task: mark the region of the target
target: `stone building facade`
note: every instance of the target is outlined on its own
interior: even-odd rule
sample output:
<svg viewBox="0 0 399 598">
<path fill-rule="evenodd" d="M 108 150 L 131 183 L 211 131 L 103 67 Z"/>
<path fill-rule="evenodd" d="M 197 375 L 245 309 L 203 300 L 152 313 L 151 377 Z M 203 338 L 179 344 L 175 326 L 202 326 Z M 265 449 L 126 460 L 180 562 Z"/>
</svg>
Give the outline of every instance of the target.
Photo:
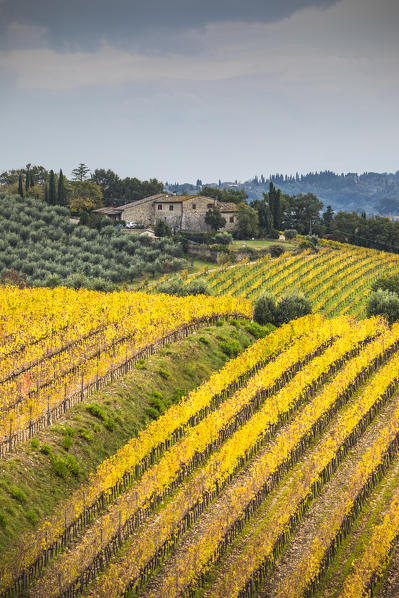
<svg viewBox="0 0 399 598">
<path fill-rule="evenodd" d="M 159 220 L 165 221 L 174 231 L 183 230 L 205 232 L 210 229 L 205 222 L 205 216 L 208 210 L 217 206 L 227 222 L 222 230 L 231 231 L 235 230 L 237 226 L 237 205 L 232 203 L 219 202 L 213 198 L 199 195 L 181 196 L 164 193 L 155 195 L 115 208 L 102 208 L 94 211 L 116 220 L 123 220 L 127 222 L 131 222 L 144 227 L 154 227 Z"/>
</svg>

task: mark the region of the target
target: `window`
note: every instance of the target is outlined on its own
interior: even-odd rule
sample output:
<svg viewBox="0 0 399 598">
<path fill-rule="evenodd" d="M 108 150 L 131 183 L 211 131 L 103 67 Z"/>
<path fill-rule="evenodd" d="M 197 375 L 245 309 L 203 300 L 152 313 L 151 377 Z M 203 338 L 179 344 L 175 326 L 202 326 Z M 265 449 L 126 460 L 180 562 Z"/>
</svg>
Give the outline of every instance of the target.
<svg viewBox="0 0 399 598">
<path fill-rule="evenodd" d="M 169 204 L 169 211 L 173 211 L 174 207 L 172 203 L 170 206 Z"/>
<path fill-rule="evenodd" d="M 195 210 L 196 210 L 196 204 L 193 203 L 192 205 L 192 209 Z"/>
<path fill-rule="evenodd" d="M 234 223 L 234 216 L 230 216 L 229 221 L 231 222 L 229 223 Z"/>
<path fill-rule="evenodd" d="M 162 204 L 158 204 L 158 210 L 162 210 Z"/>
<path fill-rule="evenodd" d="M 207 207 L 208 209 L 213 207 L 215 205 L 211 203 L 206 205 L 208 206 Z"/>
</svg>

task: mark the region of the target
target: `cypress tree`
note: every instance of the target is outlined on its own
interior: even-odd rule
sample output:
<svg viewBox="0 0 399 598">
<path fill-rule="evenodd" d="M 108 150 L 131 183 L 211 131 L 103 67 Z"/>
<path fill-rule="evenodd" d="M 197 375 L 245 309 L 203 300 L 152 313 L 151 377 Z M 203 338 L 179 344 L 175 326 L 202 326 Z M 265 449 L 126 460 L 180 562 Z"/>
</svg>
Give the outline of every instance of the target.
<svg viewBox="0 0 399 598">
<path fill-rule="evenodd" d="M 27 164 L 26 167 L 25 184 L 25 188 L 26 192 L 28 192 L 31 185 L 30 184 L 30 164 Z"/>
<path fill-rule="evenodd" d="M 274 228 L 274 223 L 275 203 L 275 189 L 273 184 L 270 180 L 269 187 L 268 200 L 270 211 L 272 216 L 273 226 Z"/>
<path fill-rule="evenodd" d="M 50 170 L 49 182 L 48 195 L 48 203 L 51 205 L 56 205 L 57 201 L 56 195 L 55 178 L 54 171 Z"/>
<path fill-rule="evenodd" d="M 45 203 L 49 204 L 49 194 L 48 185 L 46 181 L 44 188 L 44 199 Z"/>
<path fill-rule="evenodd" d="M 276 230 L 280 230 L 281 226 L 281 193 L 280 189 L 278 189 L 275 194 L 275 199 L 274 206 L 275 210 L 273 215 L 274 217 L 274 227 Z"/>
<path fill-rule="evenodd" d="M 62 170 L 60 168 L 58 182 L 58 186 L 57 203 L 62 206 L 65 205 L 65 195 L 64 176 Z"/>
<path fill-rule="evenodd" d="M 18 182 L 18 191 L 19 195 L 23 198 L 24 196 L 23 183 L 22 179 L 22 175 L 20 172 Z"/>
<path fill-rule="evenodd" d="M 35 185 L 34 176 L 32 172 L 30 174 L 30 185 L 28 186 L 33 187 Z"/>
<path fill-rule="evenodd" d="M 281 192 L 279 188 L 277 191 L 272 182 L 270 182 L 269 187 L 269 192 L 268 196 L 269 198 L 269 206 L 271 214 L 272 214 L 273 226 L 274 229 L 279 230 L 281 226 Z"/>
</svg>

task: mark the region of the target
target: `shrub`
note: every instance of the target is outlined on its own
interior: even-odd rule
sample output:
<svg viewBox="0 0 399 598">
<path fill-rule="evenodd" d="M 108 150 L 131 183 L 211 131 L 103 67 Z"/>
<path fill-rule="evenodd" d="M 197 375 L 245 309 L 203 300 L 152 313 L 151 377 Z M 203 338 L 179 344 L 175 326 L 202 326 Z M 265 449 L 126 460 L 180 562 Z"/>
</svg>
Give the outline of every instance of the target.
<svg viewBox="0 0 399 598">
<path fill-rule="evenodd" d="M 61 444 L 64 449 L 68 451 L 72 446 L 73 440 L 72 442 L 72 438 L 70 435 L 66 435 L 62 440 Z"/>
<path fill-rule="evenodd" d="M 205 295 L 209 295 L 210 293 L 208 286 L 208 285 L 205 280 L 194 280 L 186 285 L 183 289 L 185 295 L 197 295 L 201 294 Z"/>
<path fill-rule="evenodd" d="M 275 244 L 277 245 L 270 245 L 269 248 L 269 252 L 271 256 L 275 258 L 278 257 L 283 254 L 285 250 L 281 245 Z"/>
<path fill-rule="evenodd" d="M 38 449 L 39 447 L 39 442 L 37 438 L 33 438 L 31 441 L 31 447 L 35 449 Z"/>
<path fill-rule="evenodd" d="M 220 232 L 215 235 L 214 239 L 215 243 L 223 245 L 229 245 L 232 243 L 233 239 L 232 235 L 229 232 L 225 231 L 224 232 Z"/>
<path fill-rule="evenodd" d="M 305 239 L 309 242 L 313 244 L 312 245 L 316 247 L 318 243 L 318 236 L 316 235 L 307 235 Z"/>
<path fill-rule="evenodd" d="M 154 396 L 150 399 L 149 404 L 150 406 L 157 410 L 159 414 L 162 414 L 165 410 L 165 405 L 163 401 L 158 397 Z"/>
<path fill-rule="evenodd" d="M 178 403 L 181 399 L 183 397 L 187 395 L 188 394 L 187 391 L 181 388 L 175 388 L 171 396 L 171 399 L 173 403 Z"/>
<path fill-rule="evenodd" d="M 33 510 L 29 510 L 25 512 L 25 515 L 28 521 L 33 525 L 37 524 L 38 518 L 36 514 Z"/>
<path fill-rule="evenodd" d="M 103 409 L 97 405 L 95 404 L 90 404 L 86 406 L 87 411 L 92 415 L 104 421 L 106 419 L 106 415 Z"/>
<path fill-rule="evenodd" d="M 55 474 L 60 477 L 64 479 L 67 477 L 68 473 L 68 469 L 66 465 L 66 463 L 62 458 L 58 457 L 57 457 L 52 460 L 52 469 Z"/>
<path fill-rule="evenodd" d="M 299 246 L 300 249 L 305 250 L 309 249 L 313 251 L 317 251 L 317 247 L 311 242 L 307 240 L 305 240 L 301 242 Z"/>
<path fill-rule="evenodd" d="M 284 231 L 284 236 L 286 240 L 288 240 L 295 239 L 297 235 L 297 231 L 294 229 L 288 229 Z"/>
<path fill-rule="evenodd" d="M 271 323 L 264 325 L 259 325 L 256 321 L 254 322 L 246 323 L 245 328 L 247 331 L 249 333 L 257 339 L 263 338 L 272 332 L 276 327 Z"/>
<path fill-rule="evenodd" d="M 115 428 L 115 422 L 112 418 L 108 417 L 104 420 L 104 425 L 106 429 L 112 432 Z"/>
<path fill-rule="evenodd" d="M 91 442 L 92 438 L 92 437 L 89 431 L 82 427 L 78 430 L 80 436 L 86 440 L 87 442 Z"/>
<path fill-rule="evenodd" d="M 274 295 L 268 292 L 265 292 L 256 300 L 254 310 L 254 319 L 257 324 L 264 325 L 270 323 L 275 323 L 276 319 L 276 304 Z"/>
<path fill-rule="evenodd" d="M 27 498 L 25 494 L 19 487 L 15 486 L 10 486 L 9 490 L 11 497 L 15 499 L 19 502 L 21 503 L 25 503 L 27 502 Z"/>
<path fill-rule="evenodd" d="M 145 410 L 146 416 L 147 414 L 150 418 L 155 420 L 158 419 L 159 415 L 159 414 L 158 410 L 152 407 L 147 407 Z"/>
<path fill-rule="evenodd" d="M 52 454 L 52 449 L 48 444 L 44 443 L 41 447 L 40 450 L 43 454 L 50 455 Z"/>
<path fill-rule="evenodd" d="M 279 231 L 275 229 L 271 229 L 268 235 L 269 238 L 274 239 L 279 239 L 280 235 L 280 233 Z"/>
<path fill-rule="evenodd" d="M 170 375 L 167 371 L 161 368 L 158 370 L 159 375 L 166 380 L 169 379 Z"/>
<path fill-rule="evenodd" d="M 220 343 L 220 347 L 223 353 L 224 353 L 229 357 L 235 357 L 240 354 L 241 350 L 241 346 L 238 341 L 234 339 L 230 339 L 229 341 L 224 341 Z"/>
<path fill-rule="evenodd" d="M 284 296 L 277 305 L 275 323 L 279 325 L 309 314 L 312 312 L 312 308 L 311 301 L 302 293 L 298 292 L 294 292 Z"/>
<path fill-rule="evenodd" d="M 395 293 L 399 296 L 399 274 L 395 274 L 390 276 L 384 276 L 379 278 L 373 283 L 372 288 L 373 291 L 380 289 L 388 291 Z"/>
<path fill-rule="evenodd" d="M 80 470 L 80 465 L 76 458 L 72 455 L 68 455 L 65 460 L 65 464 L 66 468 L 74 475 L 77 476 L 80 474 L 81 468 Z"/>
<path fill-rule="evenodd" d="M 6 518 L 4 514 L 0 512 L 0 527 L 4 528 L 5 526 L 6 528 Z"/>
<path fill-rule="evenodd" d="M 174 278 L 165 281 L 161 283 L 157 287 L 157 292 L 162 293 L 176 295 L 181 295 L 183 291 L 183 280 Z"/>
<path fill-rule="evenodd" d="M 172 235 L 172 231 L 170 226 L 164 221 L 160 220 L 158 220 L 154 228 L 154 232 L 157 237 L 169 237 Z"/>
<path fill-rule="evenodd" d="M 389 324 L 391 324 L 399 319 L 399 296 L 395 293 L 391 292 L 388 290 L 378 289 L 370 294 L 367 306 L 367 316 L 369 317 L 377 315 L 381 315 L 386 317 Z"/>
<path fill-rule="evenodd" d="M 61 280 L 59 276 L 57 275 L 49 275 L 44 282 L 44 286 L 51 288 L 53 288 L 57 287 L 61 285 Z"/>
<path fill-rule="evenodd" d="M 200 342 L 205 345 L 209 345 L 210 343 L 209 339 L 205 338 L 207 337 L 202 336 L 198 338 L 199 342 Z"/>
</svg>

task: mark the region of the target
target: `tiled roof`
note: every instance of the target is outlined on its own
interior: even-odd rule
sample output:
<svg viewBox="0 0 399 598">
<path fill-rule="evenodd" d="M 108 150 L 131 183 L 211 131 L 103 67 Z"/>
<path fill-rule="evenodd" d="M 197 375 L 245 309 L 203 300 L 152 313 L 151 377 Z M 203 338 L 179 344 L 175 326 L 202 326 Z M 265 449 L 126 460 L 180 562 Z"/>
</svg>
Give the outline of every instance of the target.
<svg viewBox="0 0 399 598">
<path fill-rule="evenodd" d="M 108 207 L 104 207 L 99 209 L 93 210 L 93 212 L 108 215 L 116 215 L 120 213 L 120 209 L 115 207 L 110 206 Z"/>
<path fill-rule="evenodd" d="M 217 206 L 221 212 L 233 212 L 237 211 L 237 204 L 236 204 L 232 202 L 217 202 Z"/>
<path fill-rule="evenodd" d="M 237 210 L 236 204 L 228 202 L 220 202 L 210 197 L 199 195 L 188 195 L 180 196 L 166 193 L 162 193 L 146 197 L 140 200 L 134 201 L 124 205 L 116 207 L 108 207 L 95 210 L 95 212 L 113 214 L 115 215 L 124 211 L 129 208 L 149 203 L 181 203 L 186 201 L 203 199 L 213 203 L 222 211 L 229 212 L 233 212 Z M 108 212 L 105 210 L 111 210 Z"/>
<path fill-rule="evenodd" d="M 123 211 L 127 208 L 133 207 L 137 205 L 141 205 L 146 203 L 155 201 L 160 198 L 164 197 L 164 193 L 160 194 L 158 194 L 146 197 L 140 200 L 134 201 L 124 205 L 118 207 L 118 210 Z"/>
</svg>

